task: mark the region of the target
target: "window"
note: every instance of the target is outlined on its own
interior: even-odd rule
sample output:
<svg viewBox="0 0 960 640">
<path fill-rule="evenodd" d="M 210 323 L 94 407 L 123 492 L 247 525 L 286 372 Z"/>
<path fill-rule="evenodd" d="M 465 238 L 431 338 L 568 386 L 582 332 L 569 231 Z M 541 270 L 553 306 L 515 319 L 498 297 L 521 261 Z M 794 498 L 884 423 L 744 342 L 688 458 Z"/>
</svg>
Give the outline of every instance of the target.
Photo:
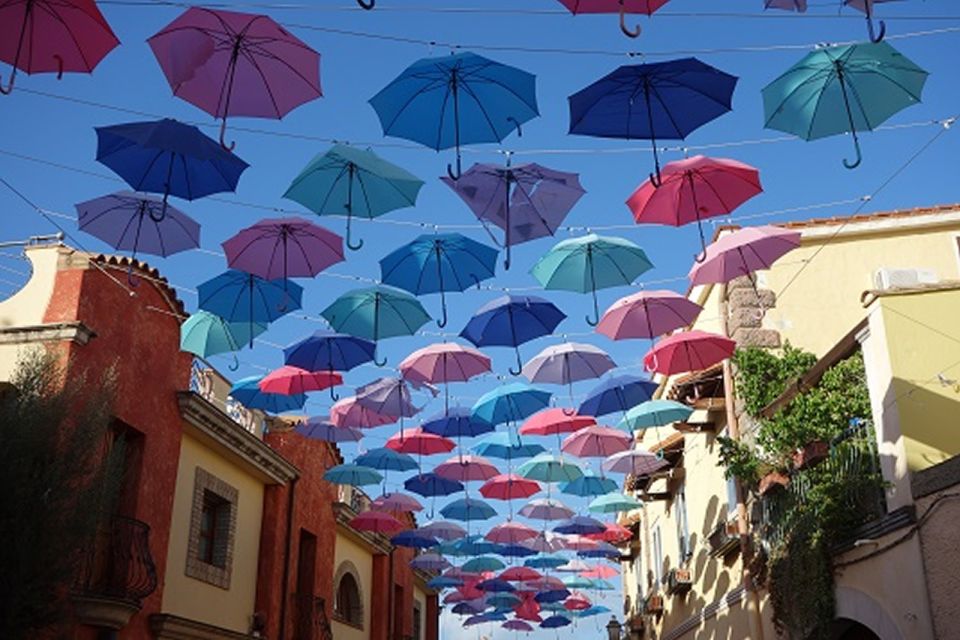
<svg viewBox="0 0 960 640">
<path fill-rule="evenodd" d="M 186 575 L 224 589 L 229 589 L 230 585 L 239 494 L 237 489 L 201 468 L 196 467 L 185 571 Z"/>
<path fill-rule="evenodd" d="M 422 616 L 421 606 L 419 602 L 414 601 L 413 606 L 413 640 L 421 640 Z"/>
<path fill-rule="evenodd" d="M 229 526 L 231 505 L 223 498 L 208 490 L 204 490 L 202 503 L 198 547 L 198 558 L 204 562 L 222 568 L 226 565 L 227 536 L 229 531 Z"/>
<path fill-rule="evenodd" d="M 674 497 L 674 515 L 677 527 L 678 545 L 680 556 L 680 563 L 685 562 L 692 554 L 692 550 L 690 547 L 690 540 L 686 500 L 685 497 L 685 484 L 681 483 Z"/>
<path fill-rule="evenodd" d="M 653 558 L 653 565 L 652 569 L 654 578 L 652 588 L 654 591 L 658 589 L 663 577 L 663 560 L 662 541 L 660 527 L 658 526 L 654 528 L 652 536 Z"/>
<path fill-rule="evenodd" d="M 731 520 L 735 518 L 737 514 L 737 492 L 736 479 L 732 477 L 726 480 L 727 506 L 727 519 Z"/>
<path fill-rule="evenodd" d="M 345 561 L 340 564 L 334 577 L 335 593 L 333 612 L 334 619 L 359 628 L 363 628 L 364 614 L 362 593 L 360 589 L 360 579 L 356 567 L 350 561 Z"/>
</svg>

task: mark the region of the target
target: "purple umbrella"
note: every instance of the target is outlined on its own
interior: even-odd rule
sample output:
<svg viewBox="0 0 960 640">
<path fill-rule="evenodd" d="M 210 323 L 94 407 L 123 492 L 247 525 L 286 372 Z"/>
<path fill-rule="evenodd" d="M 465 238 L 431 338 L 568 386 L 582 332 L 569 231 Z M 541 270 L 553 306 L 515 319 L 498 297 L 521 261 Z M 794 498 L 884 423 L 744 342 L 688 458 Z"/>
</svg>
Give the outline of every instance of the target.
<svg viewBox="0 0 960 640">
<path fill-rule="evenodd" d="M 344 442 L 357 441 L 361 440 L 363 433 L 357 429 L 350 427 L 339 427 L 327 421 L 327 418 L 312 418 L 307 422 L 299 425 L 295 428 L 295 432 L 307 438 L 329 442 Z"/>
<path fill-rule="evenodd" d="M 637 338 L 652 339 L 693 323 L 702 307 L 679 293 L 667 290 L 643 291 L 621 298 L 607 309 L 597 326 L 596 331 L 614 340 Z"/>
<path fill-rule="evenodd" d="M 804 12 L 807 10 L 807 0 L 764 0 L 764 8 L 766 9 L 773 8 L 791 11 Z"/>
<path fill-rule="evenodd" d="M 531 519 L 552 520 L 561 520 L 569 518 L 573 516 L 575 512 L 564 504 L 557 500 L 548 498 L 529 501 L 519 512 L 521 515 Z"/>
<path fill-rule="evenodd" d="M 397 492 L 385 494 L 372 501 L 370 508 L 374 510 L 383 511 L 393 513 L 402 513 L 418 511 L 422 511 L 423 507 L 421 503 L 411 496 Z M 417 531 L 424 536 L 430 536 L 433 534 L 423 532 L 422 529 Z"/>
<path fill-rule="evenodd" d="M 402 378 L 383 377 L 358 388 L 356 394 L 357 402 L 363 407 L 382 415 L 401 417 L 413 417 L 421 410 L 412 404 L 408 383 Z"/>
<path fill-rule="evenodd" d="M 427 571 L 441 571 L 451 566 L 450 562 L 440 555 L 435 553 L 422 553 L 409 562 L 411 568 Z M 423 532 L 423 529 L 418 530 Z"/>
<path fill-rule="evenodd" d="M 342 238 L 335 233 L 301 218 L 289 217 L 263 220 L 242 230 L 222 243 L 229 267 L 256 275 L 267 280 L 294 277 L 313 277 L 331 265 L 344 260 Z"/>
<path fill-rule="evenodd" d="M 501 625 L 504 629 L 517 631 L 521 631 L 528 632 L 533 630 L 533 627 L 528 623 L 521 620 L 509 620 L 502 625 Z"/>
<path fill-rule="evenodd" d="M 461 526 L 452 522 L 442 520 L 429 523 L 419 528 L 420 531 L 428 535 L 449 541 L 459 539 L 467 535 L 467 531 Z"/>
<path fill-rule="evenodd" d="M 564 538 L 562 535 L 546 531 L 541 531 L 536 537 L 523 541 L 523 545 L 541 553 L 551 553 L 565 549 L 564 542 Z"/>
<path fill-rule="evenodd" d="M 230 151 L 234 145 L 226 145 L 224 138 L 227 118 L 231 116 L 269 117 L 279 119 L 298 106 L 321 96 L 319 72 L 320 55 L 267 16 L 194 7 L 187 10 L 148 41 L 174 94 L 221 120 L 220 144 Z"/>
<path fill-rule="evenodd" d="M 524 365 L 521 373 L 532 382 L 568 385 L 572 405 L 573 403 L 572 383 L 583 380 L 597 378 L 617 366 L 606 352 L 592 345 L 569 342 L 545 348 Z"/>
<path fill-rule="evenodd" d="M 481 222 L 490 222 L 505 232 L 504 245 L 507 249 L 504 267 L 510 269 L 510 246 L 548 235 L 553 235 L 568 213 L 585 192 L 581 185 L 577 174 L 553 170 L 534 163 L 511 167 L 509 161 L 505 167 L 489 164 L 476 164 L 457 180 L 441 177 L 466 203 Z"/>
<path fill-rule="evenodd" d="M 632 449 L 611 455 L 602 462 L 601 466 L 604 471 L 618 473 L 641 475 L 652 473 L 668 465 L 667 461 L 650 452 L 638 449 Z"/>
</svg>

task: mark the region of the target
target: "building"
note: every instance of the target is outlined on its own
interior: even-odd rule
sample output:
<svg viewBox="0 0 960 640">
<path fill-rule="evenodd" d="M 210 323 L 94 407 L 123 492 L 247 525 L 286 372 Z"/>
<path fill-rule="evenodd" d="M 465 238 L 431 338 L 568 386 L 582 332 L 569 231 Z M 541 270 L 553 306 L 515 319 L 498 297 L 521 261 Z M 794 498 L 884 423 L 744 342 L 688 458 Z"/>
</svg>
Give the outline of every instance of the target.
<svg viewBox="0 0 960 640">
<path fill-rule="evenodd" d="M 832 638 L 905 640 L 959 637 L 955 601 L 958 591 L 955 550 L 960 541 L 957 528 L 960 439 L 956 431 L 960 394 L 960 335 L 953 322 L 960 310 L 960 206 L 943 206 L 860 216 L 814 220 L 783 225 L 803 233 L 801 245 L 751 282 L 743 277 L 725 286 L 695 287 L 687 295 L 705 307 L 693 328 L 730 335 L 741 345 L 777 350 L 787 342 L 816 355 L 817 362 L 762 411 L 767 419 L 792 400 L 818 386 L 825 372 L 855 354 L 863 358 L 870 409 L 868 439 L 873 453 L 863 463 L 876 464 L 885 484 L 849 539 L 832 541 L 836 611 L 828 630 Z M 639 446 L 663 452 L 671 467 L 651 477 L 630 478 L 630 486 L 644 501 L 644 508 L 621 517 L 637 531 L 623 558 L 624 614 L 631 637 L 667 640 L 702 638 L 776 638 L 771 597 L 757 563 L 743 561 L 763 552 L 765 537 L 775 535 L 776 492 L 742 494 L 743 511 L 738 511 L 738 482 L 725 480 L 717 436 L 731 434 L 731 425 L 749 442 L 755 427 L 722 366 L 664 380 L 658 395 L 688 403 L 696 409 L 687 422 L 644 434 Z M 792 491 L 803 484 L 791 471 Z"/>
<path fill-rule="evenodd" d="M 393 549 L 385 538 L 353 531 L 345 518 L 355 500 L 322 479 L 325 469 L 342 461 L 335 446 L 302 438 L 281 421 L 245 409 L 228 398 L 229 382 L 207 364 L 179 351 L 179 326 L 186 313 L 172 286 L 146 264 L 122 258 L 89 255 L 58 243 L 38 243 L 24 248 L 34 274 L 22 289 L 0 303 L 0 381 L 9 380 L 21 350 L 43 345 L 63 357 L 67 376 L 114 367 L 118 382 L 112 438 L 124 441 L 125 476 L 116 512 L 103 528 L 71 590 L 77 640 L 91 638 L 205 640 L 259 638 L 309 640 L 349 638 L 381 640 L 437 639 L 437 595 L 425 586 L 429 577 L 411 570 L 409 549 Z M 359 588 L 359 615 L 351 601 L 350 580 Z M 380 610 L 395 612 L 391 617 L 372 615 Z"/>
</svg>

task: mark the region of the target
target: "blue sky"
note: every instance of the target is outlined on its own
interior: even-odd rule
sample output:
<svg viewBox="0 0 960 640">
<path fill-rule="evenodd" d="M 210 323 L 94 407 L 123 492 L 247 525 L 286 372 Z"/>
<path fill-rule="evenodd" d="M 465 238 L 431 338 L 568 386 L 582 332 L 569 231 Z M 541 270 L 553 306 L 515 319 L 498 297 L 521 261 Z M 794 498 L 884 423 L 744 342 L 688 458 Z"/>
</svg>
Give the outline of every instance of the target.
<svg viewBox="0 0 960 640">
<path fill-rule="evenodd" d="M 461 232 L 486 242 L 486 235 L 463 203 L 437 179 L 454 155 L 383 138 L 376 115 L 366 101 L 416 58 L 449 53 L 451 44 L 536 73 L 541 117 L 525 125 L 523 137 L 468 149 L 463 161 L 502 162 L 504 149 L 516 152 L 516 162 L 531 161 L 578 173 L 587 192 L 555 239 L 543 239 L 515 248 L 513 269 L 494 280 L 494 286 L 522 290 L 537 286 L 527 269 L 555 242 L 603 226 L 624 225 L 624 229 L 597 232 L 629 238 L 644 247 L 655 266 L 637 286 L 685 290 L 684 278 L 698 245 L 696 228 L 635 227 L 623 201 L 645 177 L 653 164 L 645 143 L 568 136 L 567 96 L 621 65 L 691 55 L 741 78 L 734 97 L 734 110 L 673 145 L 758 166 L 765 192 L 736 211 L 731 219 L 749 224 L 847 214 L 862 205 L 865 212 L 960 201 L 956 182 L 960 144 L 955 133 L 941 136 L 864 206 L 856 200 L 877 191 L 939 128 L 931 122 L 960 113 L 960 91 L 954 56 L 960 37 L 960 13 L 950 0 L 882 4 L 890 43 L 931 73 L 921 103 L 892 117 L 888 125 L 909 125 L 862 135 L 864 162 L 856 171 L 844 170 L 840 161 L 850 154 L 850 139 L 844 136 L 808 143 L 764 130 L 760 89 L 806 53 L 811 44 L 864 39 L 863 15 L 839 8 L 840 0 L 816 0 L 806 16 L 760 10 L 761 0 L 728 1 L 720 13 L 715 0 L 675 0 L 652 19 L 641 18 L 644 34 L 635 41 L 621 36 L 614 16 L 570 17 L 554 0 L 526 0 L 522 4 L 505 0 L 379 0 L 374 12 L 355 11 L 351 1 L 305 3 L 227 3 L 232 9 L 266 12 L 322 53 L 323 98 L 297 109 L 282 121 L 239 119 L 232 121 L 237 154 L 251 164 L 234 195 L 176 204 L 203 224 L 203 249 L 219 251 L 219 243 L 256 220 L 277 214 L 270 207 L 299 213 L 300 206 L 279 197 L 304 164 L 336 139 L 372 148 L 426 180 L 417 208 L 389 214 L 383 222 L 355 225 L 367 244 L 314 281 L 305 282 L 304 313 L 278 320 L 252 350 L 244 349 L 236 376 L 257 374 L 281 364 L 281 353 L 268 343 L 286 344 L 323 326 L 313 318 L 338 294 L 379 276 L 376 261 L 391 250 L 438 225 L 467 225 Z M 210 116 L 173 96 L 144 40 L 183 10 L 165 3 L 135 2 L 99 3 L 122 43 L 91 75 L 19 77 L 15 93 L 0 98 L 0 175 L 43 208 L 72 216 L 74 203 L 121 189 L 109 170 L 94 161 L 96 138 L 92 127 L 166 116 L 212 126 Z M 590 333 L 582 318 L 590 311 L 589 296 L 552 291 L 547 295 L 570 316 L 556 334 L 522 347 L 525 358 L 564 338 L 598 344 L 632 372 L 648 346 L 645 342 L 614 343 Z M 193 287 L 225 269 L 224 259 L 201 251 L 149 259 L 179 290 L 189 310 L 197 307 Z M 1 241 L 54 232 L 54 226 L 0 186 Z M 456 334 L 476 308 L 503 292 L 474 290 L 451 297 L 449 331 Z M 380 350 L 395 366 L 408 352 L 442 338 L 431 323 L 422 335 L 385 341 Z M 7 295 L 25 281 L 28 266 L 11 250 L 0 252 L 0 296 Z M 492 376 L 453 390 L 465 405 L 499 382 Z M 55 217 L 87 250 L 108 251 L 110 247 L 77 231 L 75 221 Z M 391 372 L 363 366 L 345 377 L 354 387 Z M 491 349 L 496 372 L 505 373 L 514 356 L 508 349 Z M 635 289 L 628 287 L 600 292 L 602 308 Z M 322 392 L 306 406 L 311 414 L 324 414 L 330 401 Z M 365 446 L 380 446 L 396 427 L 373 430 Z M 599 634 L 605 619 L 581 622 L 586 632 Z M 343 219 L 323 218 L 320 223 L 342 234 Z M 422 299 L 429 312 L 439 313 L 438 296 Z M 668 151 L 663 161 L 683 158 L 683 151 Z M 586 381 L 574 389 L 580 396 L 592 386 Z M 612 596 L 605 604 L 618 611 L 620 602 Z M 229 359 L 213 359 L 224 372 Z M 443 407 L 433 400 L 428 415 Z M 554 388 L 562 401 L 567 390 Z M 9 67 L 0 68 L 5 82 Z"/>
</svg>

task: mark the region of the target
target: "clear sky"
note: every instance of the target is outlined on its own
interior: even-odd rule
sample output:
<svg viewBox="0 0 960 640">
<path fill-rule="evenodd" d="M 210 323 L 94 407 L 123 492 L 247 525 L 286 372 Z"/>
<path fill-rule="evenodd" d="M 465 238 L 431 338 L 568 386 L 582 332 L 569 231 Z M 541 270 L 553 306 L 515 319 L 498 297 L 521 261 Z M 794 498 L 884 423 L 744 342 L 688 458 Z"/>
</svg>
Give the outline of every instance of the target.
<svg viewBox="0 0 960 640">
<path fill-rule="evenodd" d="M 492 283 L 520 291 L 537 286 L 527 269 L 556 241 L 582 234 L 588 228 L 638 242 L 656 266 L 636 286 L 685 290 L 685 275 L 698 248 L 697 229 L 636 226 L 623 202 L 653 166 L 645 143 L 568 136 L 567 96 L 623 64 L 693 55 L 740 78 L 732 112 L 694 132 L 685 142 L 665 144 L 746 162 L 759 168 L 765 192 L 736 211 L 731 220 L 752 224 L 927 205 L 960 202 L 960 141 L 954 131 L 942 136 L 911 163 L 906 161 L 943 128 L 934 122 L 960 113 L 960 86 L 955 54 L 960 48 L 960 11 L 952 0 L 903 1 L 880 5 L 877 12 L 887 19 L 888 41 L 931 74 L 921 103 L 894 116 L 887 125 L 910 125 L 863 134 L 864 164 L 850 172 L 840 162 L 852 153 L 848 136 L 806 143 L 763 128 L 761 89 L 818 43 L 865 39 L 863 15 L 840 7 L 840 0 L 812 0 L 808 15 L 761 11 L 762 0 L 675 0 L 652 18 L 639 18 L 645 30 L 637 41 L 621 36 L 615 16 L 569 16 L 555 0 L 379 0 L 376 11 L 360 12 L 350 0 L 245 3 L 226 1 L 223 5 L 236 10 L 268 13 L 322 53 L 323 98 L 297 109 L 281 121 L 236 118 L 228 135 L 237 141 L 236 153 L 251 164 L 234 195 L 175 204 L 202 223 L 202 248 L 218 252 L 220 242 L 262 217 L 303 210 L 280 196 L 304 164 L 334 139 L 369 146 L 427 181 L 416 208 L 389 214 L 382 222 L 355 225 L 367 244 L 306 286 L 303 312 L 278 320 L 252 350 L 244 349 L 236 376 L 259 374 L 283 363 L 275 344 L 287 344 L 324 325 L 313 319 L 337 295 L 379 275 L 376 261 L 395 247 L 442 224 L 474 226 L 458 230 L 484 242 L 488 238 L 464 204 L 437 179 L 453 156 L 384 137 L 368 99 L 417 58 L 446 54 L 454 45 L 536 73 L 541 117 L 525 124 L 523 137 L 468 149 L 463 161 L 503 162 L 502 150 L 516 151 L 518 159 L 578 173 L 587 192 L 555 239 L 546 238 L 515 248 L 513 268 Z M 107 168 L 94 161 L 96 141 L 93 127 L 165 116 L 205 125 L 207 133 L 217 136 L 210 116 L 172 95 L 145 40 L 183 11 L 170 3 L 133 0 L 98 3 L 122 42 L 91 75 L 19 77 L 13 95 L 0 97 L 0 175 L 42 208 L 72 216 L 74 203 L 124 188 Z M 559 292 L 547 293 L 570 316 L 554 336 L 523 346 L 525 359 L 565 337 L 606 348 L 621 367 L 636 373 L 647 342 L 614 343 L 590 333 L 582 318 L 590 311 L 589 296 Z M 147 257 L 178 289 L 189 310 L 197 308 L 193 287 L 225 269 L 223 257 L 192 251 L 165 259 Z M 0 242 L 57 231 L 49 222 L 0 185 Z M 471 290 L 451 297 L 449 331 L 456 334 L 477 307 L 503 292 Z M 0 299 L 26 281 L 28 266 L 13 249 L 0 252 Z M 384 341 L 380 350 L 395 366 L 408 352 L 443 338 L 431 323 L 421 335 Z M 453 393 L 467 406 L 499 382 L 494 376 L 456 388 Z M 54 217 L 86 250 L 109 251 L 110 247 L 77 231 L 73 219 Z M 346 375 L 348 386 L 357 386 L 392 371 L 367 366 Z M 490 349 L 496 372 L 504 375 L 514 356 L 510 349 Z M 321 392 L 306 405 L 309 414 L 325 414 L 330 397 Z M 579 622 L 585 632 L 600 638 L 606 615 Z M 397 427 L 374 429 L 363 445 L 379 446 Z M 600 292 L 602 308 L 634 289 L 627 287 Z M 342 234 L 343 218 L 323 218 L 318 222 Z M 422 299 L 429 312 L 439 313 L 439 297 Z M 618 612 L 619 595 L 596 599 Z M 665 152 L 664 162 L 684 157 L 682 150 Z M 579 397 L 593 385 L 583 381 L 574 390 Z M 230 359 L 213 358 L 223 372 Z M 492 633 L 483 626 L 465 637 Z M 613 232 L 599 229 L 609 225 L 625 225 Z M 443 407 L 433 400 L 427 415 Z M 567 390 L 554 387 L 562 403 Z M 881 188 L 872 201 L 858 201 Z M 390 489 L 401 484 L 394 472 Z M 401 226 L 386 221 L 422 223 Z M 9 66 L 0 68 L 5 83 Z"/>
</svg>

